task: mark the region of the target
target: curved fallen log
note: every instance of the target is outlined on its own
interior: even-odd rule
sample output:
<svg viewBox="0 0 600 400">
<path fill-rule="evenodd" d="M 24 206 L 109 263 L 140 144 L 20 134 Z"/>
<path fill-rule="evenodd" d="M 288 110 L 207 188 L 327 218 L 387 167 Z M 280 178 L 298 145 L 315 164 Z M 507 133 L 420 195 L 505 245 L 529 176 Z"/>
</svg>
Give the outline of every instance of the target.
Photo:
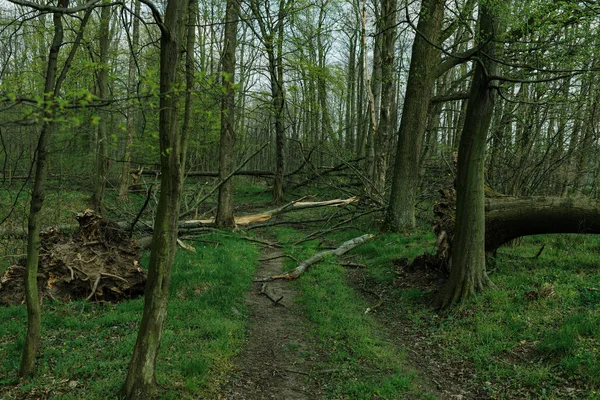
<svg viewBox="0 0 600 400">
<path fill-rule="evenodd" d="M 581 198 L 531 197 L 500 197 L 486 199 L 486 251 L 491 252 L 508 242 L 519 237 L 540 234 L 561 233 L 600 234 L 600 200 Z"/>
<path fill-rule="evenodd" d="M 363 244 L 375 236 L 371 234 L 366 234 L 347 241 L 337 248 L 332 250 L 328 250 L 317 253 L 308 259 L 301 262 L 299 264 L 295 269 L 281 275 L 275 275 L 270 277 L 257 279 L 255 282 L 266 282 L 279 279 L 285 279 L 289 280 L 296 279 L 312 265 L 320 261 L 325 257 L 329 255 L 334 255 L 339 256 L 344 254 L 350 250 Z"/>
<path fill-rule="evenodd" d="M 541 234 L 569 233 L 582 234 L 600 234 L 600 200 L 584 198 L 565 198 L 540 196 L 526 197 L 515 197 L 505 196 L 489 191 L 485 201 L 485 248 L 488 253 L 496 251 L 500 246 L 520 237 Z M 446 261 L 450 259 L 454 228 L 455 204 L 456 198 L 454 189 L 441 189 L 442 199 L 435 204 L 434 211 L 436 218 L 434 228 L 438 242 L 438 256 Z"/>
</svg>

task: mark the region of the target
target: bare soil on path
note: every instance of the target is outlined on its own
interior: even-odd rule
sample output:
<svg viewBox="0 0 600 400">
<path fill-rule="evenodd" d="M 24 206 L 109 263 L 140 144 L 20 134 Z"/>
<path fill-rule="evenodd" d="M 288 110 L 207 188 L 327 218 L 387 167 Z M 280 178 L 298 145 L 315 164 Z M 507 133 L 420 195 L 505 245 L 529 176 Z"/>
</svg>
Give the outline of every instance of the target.
<svg viewBox="0 0 600 400">
<path fill-rule="evenodd" d="M 261 292 L 262 283 L 254 282 L 252 290 L 247 293 L 246 300 L 249 311 L 249 329 L 247 342 L 242 352 L 235 360 L 234 373 L 226 384 L 219 398 L 225 400 L 264 400 L 269 399 L 306 400 L 324 398 L 318 382 L 314 378 L 314 370 L 318 364 L 314 344 L 309 333 L 309 325 L 297 303 L 297 293 L 292 283 L 285 281 L 275 281 L 267 283 L 266 290 L 275 300 L 282 298 L 276 303 Z M 282 273 L 282 250 L 270 248 L 263 252 L 262 261 L 257 270 L 256 277 L 264 277 Z"/>
</svg>

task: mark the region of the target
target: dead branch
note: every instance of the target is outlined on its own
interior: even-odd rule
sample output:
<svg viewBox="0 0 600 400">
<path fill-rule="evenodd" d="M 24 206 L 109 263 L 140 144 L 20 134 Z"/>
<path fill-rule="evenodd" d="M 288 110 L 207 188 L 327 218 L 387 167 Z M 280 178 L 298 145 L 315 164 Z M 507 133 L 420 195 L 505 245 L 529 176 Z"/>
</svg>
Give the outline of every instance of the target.
<svg viewBox="0 0 600 400">
<path fill-rule="evenodd" d="M 332 255 L 339 256 L 344 254 L 352 249 L 361 245 L 375 236 L 371 234 L 367 234 L 347 241 L 339 247 L 333 250 L 324 251 L 317 253 L 308 259 L 302 262 L 293 270 L 281 275 L 277 275 L 265 278 L 254 280 L 260 282 L 265 282 L 280 279 L 287 279 L 289 280 L 296 279 L 312 265 L 320 261 L 328 255 Z"/>
<path fill-rule="evenodd" d="M 378 208 L 376 209 L 367 211 L 353 216 L 340 222 L 325 230 L 311 233 L 304 238 L 299 240 L 294 243 L 294 245 L 297 245 L 307 241 L 315 239 L 324 235 L 340 229 L 341 226 L 353 221 L 361 217 L 375 212 L 384 210 L 384 208 Z"/>
<path fill-rule="evenodd" d="M 133 236 L 134 229 L 142 214 L 147 207 L 149 203 L 151 196 L 153 187 L 152 183 L 148 189 L 145 201 L 143 205 L 137 214 L 132 223 L 130 228 L 129 229 L 129 237 L 132 238 Z"/>
<path fill-rule="evenodd" d="M 272 301 L 274 306 L 280 305 L 285 307 L 284 303 L 280 303 L 284 296 L 283 295 L 277 298 L 276 297 L 272 292 L 268 291 L 267 284 L 263 283 L 261 286 L 260 294 L 265 296 L 270 300 Z"/>
<path fill-rule="evenodd" d="M 276 243 L 269 242 L 262 240 L 254 238 L 246 237 L 241 237 L 242 241 L 243 240 L 254 242 L 270 247 L 282 248 L 283 247 L 281 244 L 274 242 Z"/>
<path fill-rule="evenodd" d="M 236 173 L 242 168 L 256 155 L 270 143 L 267 142 L 261 146 L 261 147 L 248 157 L 236 168 L 225 178 L 216 185 L 204 196 L 199 200 L 192 206 L 191 206 L 189 210 L 179 215 L 180 219 L 185 217 L 193 213 L 195 209 L 207 199 L 215 192 L 225 183 Z"/>
<path fill-rule="evenodd" d="M 259 214 L 245 216 L 235 217 L 235 221 L 236 225 L 241 225 L 246 226 L 253 223 L 258 223 L 268 221 L 274 216 L 289 212 L 314 208 L 323 207 L 337 207 L 352 204 L 358 201 L 358 198 L 354 197 L 346 199 L 337 199 L 325 201 L 313 202 L 301 202 L 305 197 L 296 200 L 285 205 Z M 208 219 L 184 221 L 179 223 L 179 229 L 186 229 L 210 225 L 214 223 L 214 218 Z"/>
<path fill-rule="evenodd" d="M 257 260 L 261 262 L 273 260 L 281 258 L 289 258 L 297 262 L 299 261 L 294 257 L 290 255 L 285 254 L 281 255 L 261 259 Z"/>
</svg>

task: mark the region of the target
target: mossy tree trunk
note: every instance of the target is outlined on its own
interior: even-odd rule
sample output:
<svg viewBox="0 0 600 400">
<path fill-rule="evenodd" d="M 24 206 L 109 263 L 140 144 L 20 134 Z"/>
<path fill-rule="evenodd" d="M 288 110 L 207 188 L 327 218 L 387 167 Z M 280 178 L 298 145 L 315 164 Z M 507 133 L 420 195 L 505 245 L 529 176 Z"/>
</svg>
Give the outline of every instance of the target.
<svg viewBox="0 0 600 400">
<path fill-rule="evenodd" d="M 154 228 L 143 314 L 141 323 L 125 383 L 121 390 L 121 395 L 127 399 L 148 399 L 154 397 L 158 391 L 155 375 L 156 360 L 167 313 L 170 285 L 171 273 L 176 247 L 181 192 L 182 188 L 187 137 L 178 127 L 178 96 L 163 95 L 160 99 L 159 130 L 161 173 L 161 188 Z M 164 23 L 159 23 L 161 27 L 160 54 L 160 93 L 172 93 L 176 85 L 185 14 L 188 4 L 188 0 L 169 0 L 166 7 Z"/>
<path fill-rule="evenodd" d="M 455 232 L 452 250 L 452 264 L 450 278 L 438 294 L 434 302 L 435 306 L 441 308 L 460 302 L 485 288 L 490 282 L 485 269 L 485 205 L 484 182 L 484 166 L 487 135 L 493 114 L 495 93 L 488 76 L 496 74 L 497 66 L 493 60 L 495 52 L 494 36 L 497 32 L 498 26 L 495 15 L 494 5 L 489 6 L 484 2 L 480 2 L 479 41 L 482 45 L 480 58 L 476 65 L 466 112 L 466 116 L 459 146 L 457 172 L 457 196 Z"/>
<path fill-rule="evenodd" d="M 222 69 L 223 74 L 222 83 L 225 92 L 221 102 L 221 122 L 219 172 L 219 179 L 222 181 L 228 177 L 234 168 L 234 160 L 236 139 L 235 124 L 235 67 L 236 63 L 235 56 L 238 23 L 240 7 L 239 0 L 228 0 L 226 7 L 226 21 L 224 37 L 224 45 L 222 57 Z M 235 227 L 233 208 L 233 197 L 232 178 L 220 185 L 215 223 L 216 227 Z"/>
<path fill-rule="evenodd" d="M 40 340 L 41 320 L 41 309 L 37 281 L 40 245 L 40 219 L 44 201 L 47 170 L 48 145 L 53 127 L 52 123 L 54 103 L 54 94 L 56 94 L 56 86 L 58 66 L 58 58 L 64 35 L 62 13 L 53 13 L 54 33 L 49 52 L 44 89 L 45 106 L 44 117 L 45 121 L 42 126 L 36 149 L 35 168 L 35 173 L 30 204 L 30 210 L 28 218 L 27 253 L 25 280 L 25 294 L 28 318 L 27 331 L 19 372 L 21 377 L 33 377 L 35 370 L 35 359 Z M 68 0 L 60 0 L 58 6 L 68 8 Z"/>
<path fill-rule="evenodd" d="M 398 231 L 415 227 L 415 205 L 419 179 L 419 158 L 427 122 L 429 106 L 434 90 L 435 79 L 437 75 L 436 68 L 431 67 L 439 63 L 440 51 L 430 43 L 438 43 L 444 10 L 445 0 L 423 0 L 417 28 L 420 33 L 415 35 L 403 109 L 398 135 L 398 141 L 390 199 L 383 226 L 383 230 Z"/>
</svg>

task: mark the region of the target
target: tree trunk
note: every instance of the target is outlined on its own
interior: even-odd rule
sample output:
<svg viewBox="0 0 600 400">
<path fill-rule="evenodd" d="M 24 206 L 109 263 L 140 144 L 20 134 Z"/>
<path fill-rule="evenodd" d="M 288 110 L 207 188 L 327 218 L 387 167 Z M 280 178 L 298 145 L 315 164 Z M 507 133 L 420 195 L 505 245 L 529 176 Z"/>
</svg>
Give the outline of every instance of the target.
<svg viewBox="0 0 600 400">
<path fill-rule="evenodd" d="M 444 9 L 445 0 L 424 0 L 422 4 L 417 28 L 420 33 L 415 35 L 404 103 L 402 116 L 398 133 L 398 141 L 390 199 L 383 226 L 383 230 L 398 231 L 415 227 L 415 206 L 419 180 L 419 159 L 427 122 L 427 114 L 434 89 L 436 75 L 435 69 L 430 67 L 439 63 L 439 50 L 428 42 L 436 43 L 439 38 Z"/>
<path fill-rule="evenodd" d="M 381 0 L 381 14 L 382 22 L 380 31 L 382 31 L 380 56 L 381 60 L 381 100 L 379 124 L 375 141 L 375 147 L 374 174 L 371 179 L 379 193 L 384 194 L 386 179 L 388 146 L 389 138 L 392 134 L 391 128 L 393 127 L 392 116 L 394 115 L 392 111 L 395 104 L 394 77 L 394 61 L 396 28 L 396 12 L 397 4 L 396 0 Z"/>
<path fill-rule="evenodd" d="M 561 233 L 579 233 L 596 234 L 600 233 L 600 201 L 592 199 L 582 198 L 547 197 L 502 197 L 485 199 L 485 246 L 486 252 L 493 252 L 502 245 L 518 237 L 540 234 Z"/>
<path fill-rule="evenodd" d="M 37 277 L 40 246 L 40 214 L 42 210 L 45 194 L 45 188 L 47 173 L 47 159 L 49 138 L 52 132 L 52 120 L 53 116 L 51 104 L 47 104 L 44 115 L 45 121 L 42 126 L 36 150 L 35 167 L 35 176 L 33 184 L 28 221 L 27 254 L 25 281 L 25 293 L 28 319 L 27 332 L 20 366 L 19 375 L 23 377 L 33 377 L 35 370 L 35 359 L 40 340 L 41 310 L 38 292 Z M 53 94 L 57 94 L 56 85 L 58 66 L 58 58 L 64 35 L 62 13 L 53 13 L 54 34 L 49 52 L 44 91 L 44 98 L 47 103 L 53 103 L 54 98 Z M 60 0 L 58 6 L 68 8 L 68 0 Z"/>
<path fill-rule="evenodd" d="M 131 148 L 136 129 L 136 119 L 137 107 L 133 104 L 127 108 L 127 137 L 125 145 L 121 174 L 118 192 L 118 197 L 120 201 L 127 201 L 128 197 L 128 189 L 130 180 L 130 176 L 129 172 L 131 167 Z M 133 21 L 133 25 L 131 49 L 131 54 L 129 55 L 128 88 L 128 93 L 131 98 L 138 93 L 136 78 L 136 59 L 139 46 L 139 18 L 132 16 Z M 134 0 L 135 6 L 135 14 L 140 16 L 141 2 L 138 0 Z"/>
<path fill-rule="evenodd" d="M 104 195 L 106 185 L 108 165 L 107 138 L 107 132 L 108 114 L 105 109 L 100 109 L 97 130 L 96 155 L 96 171 L 94 183 L 94 189 L 91 201 L 91 206 L 97 213 L 102 214 Z M 100 99 L 105 100 L 107 96 L 108 82 L 108 52 L 110 40 L 109 34 L 110 16 L 110 7 L 102 7 L 99 28 L 99 42 L 100 54 L 99 63 L 100 67 L 97 76 L 97 94 Z"/>
<path fill-rule="evenodd" d="M 237 29 L 240 7 L 239 0 L 228 0 L 226 8 L 226 21 L 223 53 L 222 60 L 223 78 L 222 82 L 225 92 L 222 99 L 221 108 L 220 158 L 219 178 L 222 182 L 234 169 L 234 161 L 236 137 L 235 126 L 235 92 L 234 88 L 235 78 L 235 56 Z M 233 198 L 232 183 L 233 179 L 229 179 L 219 188 L 217 211 L 215 223 L 217 227 L 235 227 L 233 208 Z"/>
<path fill-rule="evenodd" d="M 155 371 L 156 361 L 167 312 L 172 266 L 176 249 L 177 231 L 181 191 L 183 182 L 185 154 L 187 145 L 187 135 L 178 128 L 178 96 L 160 96 L 159 132 L 161 171 L 161 183 L 160 196 L 155 220 L 142 320 L 125 383 L 121 390 L 121 395 L 127 399 L 146 399 L 154 397 L 158 389 L 156 384 Z M 166 7 L 164 22 L 161 26 L 160 53 L 160 93 L 171 93 L 176 85 L 179 59 L 186 9 L 188 0 L 169 0 Z"/>
<path fill-rule="evenodd" d="M 364 87 L 367 93 L 368 111 L 370 118 L 369 130 L 364 139 L 367 147 L 366 152 L 366 164 L 365 164 L 367 176 L 372 177 L 373 173 L 374 144 L 373 141 L 377 132 L 377 126 L 376 99 L 373 92 L 373 88 L 369 70 L 369 64 L 367 46 L 367 41 L 366 24 L 367 20 L 366 7 L 366 0 L 363 0 L 361 16 L 361 34 L 363 50 L 363 59 Z"/>
<path fill-rule="evenodd" d="M 476 65 L 463 129 L 459 147 L 457 173 L 457 197 L 455 233 L 452 248 L 452 263 L 450 277 L 435 299 L 435 307 L 445 307 L 463 300 L 482 290 L 490 284 L 485 268 L 485 221 L 484 166 L 487 135 L 493 114 L 495 93 L 487 74 L 495 75 L 497 67 L 493 59 L 495 52 L 494 36 L 497 32 L 498 26 L 493 9 L 480 2 L 479 42 L 483 43 L 482 53 L 487 54 Z"/>
</svg>

